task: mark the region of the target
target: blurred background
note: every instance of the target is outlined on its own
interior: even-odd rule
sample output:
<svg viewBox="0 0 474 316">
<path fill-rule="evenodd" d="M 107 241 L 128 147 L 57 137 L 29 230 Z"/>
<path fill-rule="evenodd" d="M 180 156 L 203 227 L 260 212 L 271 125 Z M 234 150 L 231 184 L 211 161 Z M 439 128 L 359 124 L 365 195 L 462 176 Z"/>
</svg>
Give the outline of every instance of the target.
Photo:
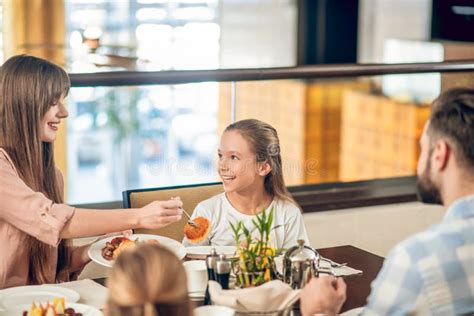
<svg viewBox="0 0 474 316">
<path fill-rule="evenodd" d="M 99 73 L 105 71 L 143 71 L 286 67 L 321 64 L 437 62 L 462 59 L 474 59 L 474 5 L 472 1 L 452 0 L 354 0 L 338 1 L 316 0 L 19 0 L 2 0 L 1 4 L 2 60 L 19 53 L 27 53 L 46 58 L 62 65 L 71 73 Z M 235 84 L 236 119 L 255 118 L 264 120 L 277 128 L 281 140 L 285 179 L 288 185 L 377 179 L 415 174 L 419 139 L 423 125 L 430 112 L 429 103 L 443 90 L 454 85 L 474 85 L 474 74 L 447 74 L 432 73 L 318 80 L 241 81 Z M 220 133 L 231 121 L 231 82 L 205 82 L 188 84 L 135 86 L 132 81 L 128 87 L 73 87 L 67 99 L 69 116 L 56 147 L 58 164 L 67 178 L 67 203 L 91 203 L 120 200 L 122 190 L 218 181 L 215 164 Z"/>
</svg>

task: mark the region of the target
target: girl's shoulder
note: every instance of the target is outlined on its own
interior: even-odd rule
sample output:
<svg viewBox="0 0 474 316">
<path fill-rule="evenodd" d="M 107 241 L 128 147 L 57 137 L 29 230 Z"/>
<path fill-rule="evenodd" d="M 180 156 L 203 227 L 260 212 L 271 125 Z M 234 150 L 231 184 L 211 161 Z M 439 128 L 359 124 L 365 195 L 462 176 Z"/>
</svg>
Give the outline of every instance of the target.
<svg viewBox="0 0 474 316">
<path fill-rule="evenodd" d="M 212 197 L 202 201 L 197 204 L 196 209 L 200 209 L 211 212 L 222 209 L 222 206 L 225 200 L 225 194 L 224 192 L 216 195 Z"/>
<path fill-rule="evenodd" d="M 275 208 L 275 212 L 283 212 L 288 215 L 294 215 L 296 216 L 301 214 L 301 210 L 300 207 L 293 202 L 283 199 L 275 197 L 273 204 Z"/>
</svg>

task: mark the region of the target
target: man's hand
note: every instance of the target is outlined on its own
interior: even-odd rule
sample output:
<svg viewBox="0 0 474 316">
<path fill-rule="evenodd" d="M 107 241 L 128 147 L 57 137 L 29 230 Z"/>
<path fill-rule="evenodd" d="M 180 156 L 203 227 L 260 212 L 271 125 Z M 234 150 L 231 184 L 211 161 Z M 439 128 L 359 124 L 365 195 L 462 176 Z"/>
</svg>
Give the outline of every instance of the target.
<svg viewBox="0 0 474 316">
<path fill-rule="evenodd" d="M 331 276 L 323 276 L 325 277 L 314 278 L 305 286 L 301 293 L 300 301 L 301 301 L 300 305 L 301 311 L 303 316 L 313 315 L 319 313 L 326 315 L 337 315 L 346 299 L 346 285 L 342 278 L 335 278 Z"/>
</svg>

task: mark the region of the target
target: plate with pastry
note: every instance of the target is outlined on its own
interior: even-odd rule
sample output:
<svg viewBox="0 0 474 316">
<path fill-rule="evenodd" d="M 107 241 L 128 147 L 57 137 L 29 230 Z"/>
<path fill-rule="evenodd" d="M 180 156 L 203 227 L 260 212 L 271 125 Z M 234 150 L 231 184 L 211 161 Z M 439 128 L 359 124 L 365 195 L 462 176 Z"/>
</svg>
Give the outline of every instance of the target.
<svg viewBox="0 0 474 316">
<path fill-rule="evenodd" d="M 40 303 L 35 300 L 33 303 L 21 305 L 14 308 L 5 310 L 0 312 L 0 316 L 16 315 L 33 316 L 80 316 L 103 316 L 103 313 L 95 307 L 89 305 L 76 303 L 65 303 L 64 298 L 56 298 L 52 301 Z"/>
<path fill-rule="evenodd" d="M 145 234 L 134 234 L 129 237 L 119 236 L 105 238 L 98 241 L 91 245 L 88 252 L 89 257 L 95 262 L 106 267 L 112 267 L 115 260 L 123 251 L 127 251 L 127 249 L 131 249 L 141 243 L 152 243 L 159 244 L 169 249 L 175 253 L 179 259 L 183 259 L 186 255 L 186 248 L 179 242 L 173 239 L 157 235 Z"/>
<path fill-rule="evenodd" d="M 13 287 L 1 290 L 0 291 L 0 310 L 15 308 L 19 306 L 31 304 L 32 301 L 41 302 L 46 302 L 48 301 L 53 302 L 56 298 L 60 297 L 69 302 L 75 302 L 79 301 L 80 297 L 79 293 L 71 289 L 53 285 L 42 284 L 44 285 L 32 285 Z"/>
</svg>

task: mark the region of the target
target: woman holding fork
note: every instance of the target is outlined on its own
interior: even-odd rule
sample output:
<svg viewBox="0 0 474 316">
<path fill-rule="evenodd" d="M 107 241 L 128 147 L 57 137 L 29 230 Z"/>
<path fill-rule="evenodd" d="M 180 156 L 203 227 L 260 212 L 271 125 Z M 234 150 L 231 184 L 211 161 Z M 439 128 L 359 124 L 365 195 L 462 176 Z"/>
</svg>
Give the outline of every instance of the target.
<svg viewBox="0 0 474 316">
<path fill-rule="evenodd" d="M 75 208 L 64 204 L 63 180 L 60 170 L 55 166 L 53 146 L 61 121 L 69 116 L 64 103 L 70 87 L 69 77 L 62 68 L 45 60 L 31 56 L 19 55 L 9 59 L 1 66 L 0 75 L 0 238 L 0 289 L 21 285 L 51 283 L 68 280 L 77 275 L 89 260 L 87 254 L 88 246 L 72 247 L 71 238 L 95 236 L 128 229 L 143 228 L 156 229 L 180 220 L 182 203 L 178 200 L 156 201 L 138 209 L 119 209 L 106 211 Z"/>
</svg>

